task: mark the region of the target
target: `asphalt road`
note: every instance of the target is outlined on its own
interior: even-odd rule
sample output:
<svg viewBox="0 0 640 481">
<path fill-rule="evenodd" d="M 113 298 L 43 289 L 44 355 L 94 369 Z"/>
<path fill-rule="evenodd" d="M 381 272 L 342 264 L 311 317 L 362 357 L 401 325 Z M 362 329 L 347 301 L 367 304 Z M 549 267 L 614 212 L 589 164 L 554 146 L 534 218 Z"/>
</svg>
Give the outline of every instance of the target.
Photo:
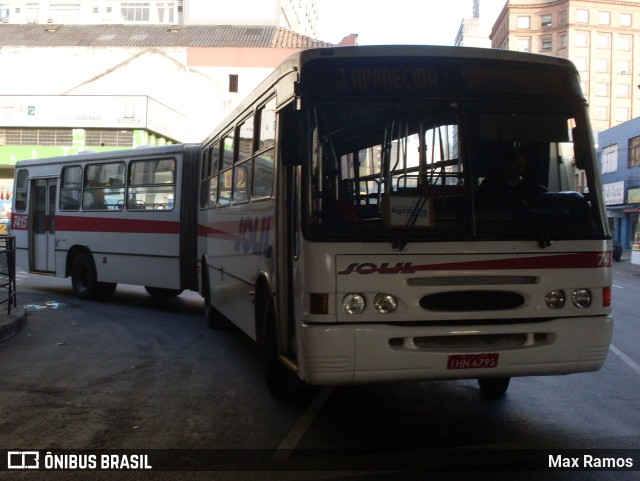
<svg viewBox="0 0 640 481">
<path fill-rule="evenodd" d="M 509 459 L 526 461 L 570 449 L 585 449 L 587 453 L 599 453 L 601 449 L 634 450 L 640 445 L 640 333 L 637 322 L 637 298 L 640 291 L 640 265 L 614 264 L 614 310 L 616 325 L 612 348 L 604 368 L 600 372 L 562 376 L 513 379 L 507 395 L 500 401 L 483 400 L 474 381 L 425 382 L 307 389 L 288 401 L 271 397 L 263 382 L 260 349 L 238 331 L 210 331 L 204 324 L 201 298 L 193 292 L 164 302 L 151 299 L 142 288 L 120 286 L 110 303 L 82 301 L 74 297 L 68 280 L 22 274 L 18 282 L 19 304 L 28 308 L 28 324 L 18 335 L 0 344 L 0 450 L 49 450 L 53 453 L 105 453 L 118 448 L 148 453 L 166 469 L 172 456 L 194 468 L 183 456 L 190 454 L 209 471 L 43 472 L 3 471 L 0 476 L 9 479 L 372 479 L 376 480 L 447 479 L 640 479 L 640 471 L 584 471 L 508 472 L 523 465 L 504 466 Z M 630 451 L 639 469 L 640 461 L 637 451 Z"/>
</svg>

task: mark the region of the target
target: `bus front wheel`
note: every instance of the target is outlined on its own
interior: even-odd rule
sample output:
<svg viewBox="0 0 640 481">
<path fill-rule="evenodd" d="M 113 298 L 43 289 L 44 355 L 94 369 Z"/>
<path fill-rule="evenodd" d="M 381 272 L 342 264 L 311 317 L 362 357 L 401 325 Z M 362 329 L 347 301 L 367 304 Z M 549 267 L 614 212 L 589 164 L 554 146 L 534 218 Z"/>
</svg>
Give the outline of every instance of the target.
<svg viewBox="0 0 640 481">
<path fill-rule="evenodd" d="M 264 324 L 263 344 L 265 377 L 268 390 L 275 396 L 281 397 L 285 397 L 292 394 L 298 390 L 303 384 L 294 373 L 283 364 L 280 359 L 274 311 L 272 305 L 268 308 L 266 321 Z"/>
<path fill-rule="evenodd" d="M 76 256 L 72 263 L 71 274 L 72 285 L 75 295 L 81 299 L 94 300 L 107 300 L 112 296 L 116 289 L 116 283 L 111 283 L 99 282 L 97 279 L 97 273 L 93 258 L 89 253 L 83 252 Z"/>
<path fill-rule="evenodd" d="M 478 381 L 480 388 L 481 395 L 486 398 L 492 399 L 496 399 L 502 397 L 506 392 L 508 388 L 510 381 L 510 377 L 504 377 L 502 378 L 479 378 Z"/>
</svg>

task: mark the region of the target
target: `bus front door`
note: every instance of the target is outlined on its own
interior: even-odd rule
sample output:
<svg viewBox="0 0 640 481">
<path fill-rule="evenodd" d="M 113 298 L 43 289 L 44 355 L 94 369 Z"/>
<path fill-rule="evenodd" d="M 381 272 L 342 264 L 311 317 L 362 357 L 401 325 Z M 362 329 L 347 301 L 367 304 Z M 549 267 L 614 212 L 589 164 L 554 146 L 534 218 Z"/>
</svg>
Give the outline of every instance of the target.
<svg viewBox="0 0 640 481">
<path fill-rule="evenodd" d="M 30 250 L 31 256 L 30 262 L 32 270 L 42 272 L 55 272 L 55 205 L 57 185 L 56 179 L 38 179 L 32 181 L 31 191 L 32 207 L 32 245 Z"/>
</svg>

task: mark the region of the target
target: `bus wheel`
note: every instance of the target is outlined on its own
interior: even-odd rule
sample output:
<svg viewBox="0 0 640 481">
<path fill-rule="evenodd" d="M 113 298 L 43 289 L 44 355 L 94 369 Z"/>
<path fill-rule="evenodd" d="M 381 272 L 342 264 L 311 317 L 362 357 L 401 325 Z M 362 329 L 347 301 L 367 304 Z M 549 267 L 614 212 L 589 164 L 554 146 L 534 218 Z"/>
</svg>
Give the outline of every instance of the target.
<svg viewBox="0 0 640 481">
<path fill-rule="evenodd" d="M 291 395 L 301 387 L 302 383 L 295 374 L 280 361 L 274 313 L 270 307 L 265 324 L 264 341 L 264 357 L 265 377 L 268 390 L 275 396 L 280 397 Z"/>
<path fill-rule="evenodd" d="M 71 273 L 72 286 L 76 296 L 82 299 L 93 300 L 108 300 L 114 293 L 117 285 L 113 283 L 98 282 L 95 265 L 92 257 L 88 252 L 84 252 L 76 256 L 72 264 Z"/>
<path fill-rule="evenodd" d="M 478 383 L 480 387 L 481 395 L 484 397 L 491 399 L 495 399 L 503 396 L 506 392 L 508 388 L 510 381 L 510 377 L 506 377 L 502 378 L 482 378 L 478 379 Z"/>
<path fill-rule="evenodd" d="M 171 298 L 179 296 L 183 291 L 182 289 L 174 289 L 153 287 L 149 286 L 145 286 L 146 292 L 151 296 L 155 298 Z"/>
</svg>

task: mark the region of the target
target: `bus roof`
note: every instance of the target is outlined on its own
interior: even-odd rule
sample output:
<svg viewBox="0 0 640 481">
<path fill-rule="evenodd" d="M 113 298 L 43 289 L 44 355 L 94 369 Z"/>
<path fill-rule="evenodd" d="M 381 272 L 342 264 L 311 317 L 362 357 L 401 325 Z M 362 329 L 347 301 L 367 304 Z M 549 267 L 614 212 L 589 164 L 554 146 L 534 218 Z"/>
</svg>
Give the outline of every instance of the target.
<svg viewBox="0 0 640 481">
<path fill-rule="evenodd" d="M 28 159 L 16 161 L 15 168 L 21 168 L 33 166 L 38 166 L 58 164 L 65 164 L 96 161 L 104 161 L 133 158 L 141 158 L 149 156 L 168 155 L 172 155 L 182 152 L 190 147 L 196 146 L 199 144 L 172 144 L 161 146 L 146 146 L 135 148 L 100 152 L 84 151 L 77 154 L 72 154 L 64 156 L 49 157 L 36 159 Z"/>
<path fill-rule="evenodd" d="M 577 76 L 577 70 L 571 61 L 561 57 L 505 50 L 471 47 L 424 45 L 372 45 L 368 46 L 338 47 L 327 47 L 302 50 L 289 56 L 221 122 L 214 129 L 204 142 L 206 143 L 217 137 L 220 131 L 244 113 L 248 107 L 265 95 L 282 78 L 290 73 L 297 72 L 298 80 L 305 64 L 316 59 L 324 58 L 347 59 L 352 58 L 356 59 L 380 57 L 414 57 L 474 60 L 483 60 L 499 62 L 535 64 L 542 66 L 552 66 L 568 69 Z"/>
</svg>

